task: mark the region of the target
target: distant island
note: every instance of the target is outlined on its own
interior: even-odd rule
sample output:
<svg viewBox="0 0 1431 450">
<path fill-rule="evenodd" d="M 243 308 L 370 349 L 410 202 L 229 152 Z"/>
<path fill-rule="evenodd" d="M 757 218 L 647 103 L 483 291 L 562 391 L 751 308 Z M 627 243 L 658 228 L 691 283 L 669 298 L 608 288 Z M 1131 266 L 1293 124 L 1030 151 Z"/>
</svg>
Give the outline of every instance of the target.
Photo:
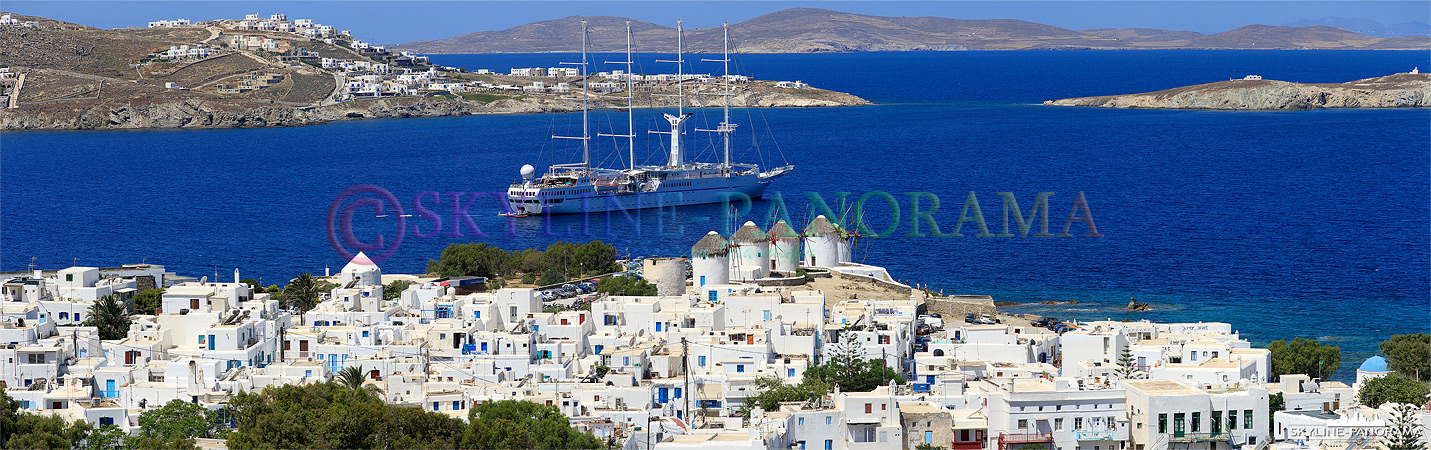
<svg viewBox="0 0 1431 450">
<path fill-rule="evenodd" d="M 1044 105 L 1063 106 L 1084 106 L 1120 108 L 1244 110 L 1301 110 L 1327 108 L 1404 108 L 1431 107 L 1431 74 L 1417 73 L 1403 73 L 1336 84 L 1296 83 L 1263 79 L 1259 76 L 1145 93 L 1074 98 L 1046 101 Z"/>
<path fill-rule="evenodd" d="M 1215 34 L 1142 28 L 1125 28 L 1074 30 L 1014 19 L 966 20 L 937 17 L 888 17 L 848 13 L 815 8 L 791 8 L 729 25 L 734 53 L 805 53 L 812 52 L 1115 49 L 1322 49 L 1431 50 L 1431 36 L 1372 37 L 1329 25 L 1289 26 L 1249 25 Z M 630 21 L 641 52 L 670 52 L 676 47 L 674 24 L 660 25 L 633 19 L 609 16 L 573 17 L 536 22 L 498 31 L 479 31 L 444 39 L 411 42 L 389 46 L 396 49 L 431 54 L 569 52 L 580 45 L 580 23 L 587 20 L 593 51 L 625 51 L 625 22 Z M 721 52 L 721 29 L 686 30 L 685 44 L 691 52 Z"/>
<path fill-rule="evenodd" d="M 457 116 L 475 114 L 559 112 L 581 110 L 581 73 L 573 68 L 524 68 L 505 73 L 463 70 L 431 63 L 426 56 L 368 43 L 310 19 L 289 18 L 282 14 L 194 22 L 183 19 L 151 21 L 146 28 L 98 29 L 56 20 L 0 12 L 0 130 L 59 130 L 297 126 L 373 118 Z M 674 74 L 630 74 L 605 72 L 590 74 L 589 93 L 594 108 L 655 108 L 672 106 L 677 82 Z M 797 81 L 758 80 L 735 75 L 730 102 L 735 107 L 826 107 L 870 104 L 855 95 L 825 90 Z M 721 76 L 686 74 L 683 82 L 687 93 L 712 93 L 721 88 Z M 687 106 L 718 106 L 719 96 L 691 95 Z M 632 78 L 634 101 L 627 103 L 607 100 L 626 91 L 626 77 Z"/>
</svg>

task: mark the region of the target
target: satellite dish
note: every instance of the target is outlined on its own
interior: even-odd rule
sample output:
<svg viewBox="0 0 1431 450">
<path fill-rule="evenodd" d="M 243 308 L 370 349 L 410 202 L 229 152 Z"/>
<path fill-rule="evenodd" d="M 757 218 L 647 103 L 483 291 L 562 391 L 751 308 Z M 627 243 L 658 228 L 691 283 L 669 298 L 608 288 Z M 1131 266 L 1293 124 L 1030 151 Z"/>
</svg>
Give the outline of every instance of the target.
<svg viewBox="0 0 1431 450">
<path fill-rule="evenodd" d="M 200 281 L 200 285 L 205 285 L 207 281 L 207 276 L 203 276 Z"/>
</svg>

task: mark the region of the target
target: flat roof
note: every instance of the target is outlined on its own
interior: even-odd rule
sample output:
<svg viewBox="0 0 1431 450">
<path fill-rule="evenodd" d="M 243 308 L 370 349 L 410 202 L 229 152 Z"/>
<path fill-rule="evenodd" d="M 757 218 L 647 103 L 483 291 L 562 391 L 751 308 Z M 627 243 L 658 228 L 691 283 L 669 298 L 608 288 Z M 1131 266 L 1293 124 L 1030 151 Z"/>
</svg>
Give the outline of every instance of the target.
<svg viewBox="0 0 1431 450">
<path fill-rule="evenodd" d="M 1174 380 L 1128 380 L 1124 382 L 1131 388 L 1148 394 L 1159 395 L 1169 395 L 1178 394 L 1182 395 L 1193 394 L 1200 394 L 1204 392 Z"/>
</svg>

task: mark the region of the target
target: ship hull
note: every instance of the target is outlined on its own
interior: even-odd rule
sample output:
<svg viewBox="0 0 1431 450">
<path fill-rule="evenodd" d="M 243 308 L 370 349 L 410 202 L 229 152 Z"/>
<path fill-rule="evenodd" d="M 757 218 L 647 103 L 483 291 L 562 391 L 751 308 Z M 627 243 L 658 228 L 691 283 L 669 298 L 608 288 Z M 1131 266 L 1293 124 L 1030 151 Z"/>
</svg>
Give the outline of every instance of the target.
<svg viewBox="0 0 1431 450">
<path fill-rule="evenodd" d="M 573 195 L 539 196 L 535 199 L 529 196 L 509 195 L 510 212 L 518 215 L 557 214 L 573 214 L 635 210 L 653 208 L 696 205 L 729 202 L 740 202 L 747 198 L 754 199 L 763 196 L 771 180 L 762 178 L 755 174 L 745 174 L 734 176 L 675 180 L 653 190 L 641 192 L 587 192 Z"/>
</svg>

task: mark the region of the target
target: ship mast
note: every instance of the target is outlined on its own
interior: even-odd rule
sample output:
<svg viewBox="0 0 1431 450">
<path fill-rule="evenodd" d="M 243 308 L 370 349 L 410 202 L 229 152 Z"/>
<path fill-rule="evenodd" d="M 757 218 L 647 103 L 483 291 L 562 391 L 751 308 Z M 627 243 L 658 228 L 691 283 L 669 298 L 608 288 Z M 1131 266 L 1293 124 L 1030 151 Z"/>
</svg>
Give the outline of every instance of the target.
<svg viewBox="0 0 1431 450">
<path fill-rule="evenodd" d="M 724 170 L 728 177 L 730 173 L 730 135 L 736 127 L 730 120 L 730 101 L 731 93 L 730 88 L 729 55 L 728 22 L 723 24 L 723 39 L 724 43 L 723 60 L 702 59 L 701 61 L 722 62 L 724 67 L 723 86 L 723 108 L 724 118 L 722 123 L 714 130 L 697 130 L 721 133 L 724 147 Z"/>
<path fill-rule="evenodd" d="M 656 62 L 668 62 L 677 64 L 677 85 L 678 91 L 676 95 L 664 94 L 650 94 L 654 96 L 678 97 L 678 113 L 674 115 L 665 112 L 663 116 L 670 124 L 672 129 L 668 132 L 652 131 L 650 133 L 667 134 L 671 135 L 670 153 L 668 163 L 670 167 L 677 168 L 683 165 L 683 151 L 681 143 L 681 125 L 692 115 L 684 112 L 684 100 L 683 81 L 684 77 L 683 64 L 683 21 L 678 21 L 677 32 L 678 32 L 676 60 L 660 60 Z"/>
<path fill-rule="evenodd" d="M 587 21 L 581 21 L 582 45 L 582 59 L 581 63 L 563 62 L 559 64 L 581 65 L 580 74 L 582 84 L 582 137 L 552 136 L 558 139 L 582 139 L 583 155 L 582 167 L 583 175 L 590 174 L 590 154 L 589 113 L 589 96 L 587 90 L 587 68 L 588 64 L 587 55 Z"/>
<path fill-rule="evenodd" d="M 634 170 L 634 93 L 632 67 L 634 61 L 632 55 L 632 45 L 630 21 L 628 20 L 626 24 L 627 57 L 626 62 L 627 95 L 628 129 L 627 136 L 628 140 L 629 162 L 630 168 Z"/>
<path fill-rule="evenodd" d="M 626 21 L 626 38 L 627 48 L 625 61 L 607 61 L 607 63 L 624 64 L 626 65 L 625 75 L 627 83 L 625 96 L 617 97 L 605 97 L 611 99 L 623 99 L 627 101 L 628 123 L 628 133 L 623 135 L 598 133 L 598 136 L 615 137 L 624 137 L 628 139 L 629 164 L 629 168 L 634 170 L 635 166 L 634 161 L 634 87 L 632 70 L 634 62 L 632 52 L 632 39 L 630 21 Z"/>
</svg>

